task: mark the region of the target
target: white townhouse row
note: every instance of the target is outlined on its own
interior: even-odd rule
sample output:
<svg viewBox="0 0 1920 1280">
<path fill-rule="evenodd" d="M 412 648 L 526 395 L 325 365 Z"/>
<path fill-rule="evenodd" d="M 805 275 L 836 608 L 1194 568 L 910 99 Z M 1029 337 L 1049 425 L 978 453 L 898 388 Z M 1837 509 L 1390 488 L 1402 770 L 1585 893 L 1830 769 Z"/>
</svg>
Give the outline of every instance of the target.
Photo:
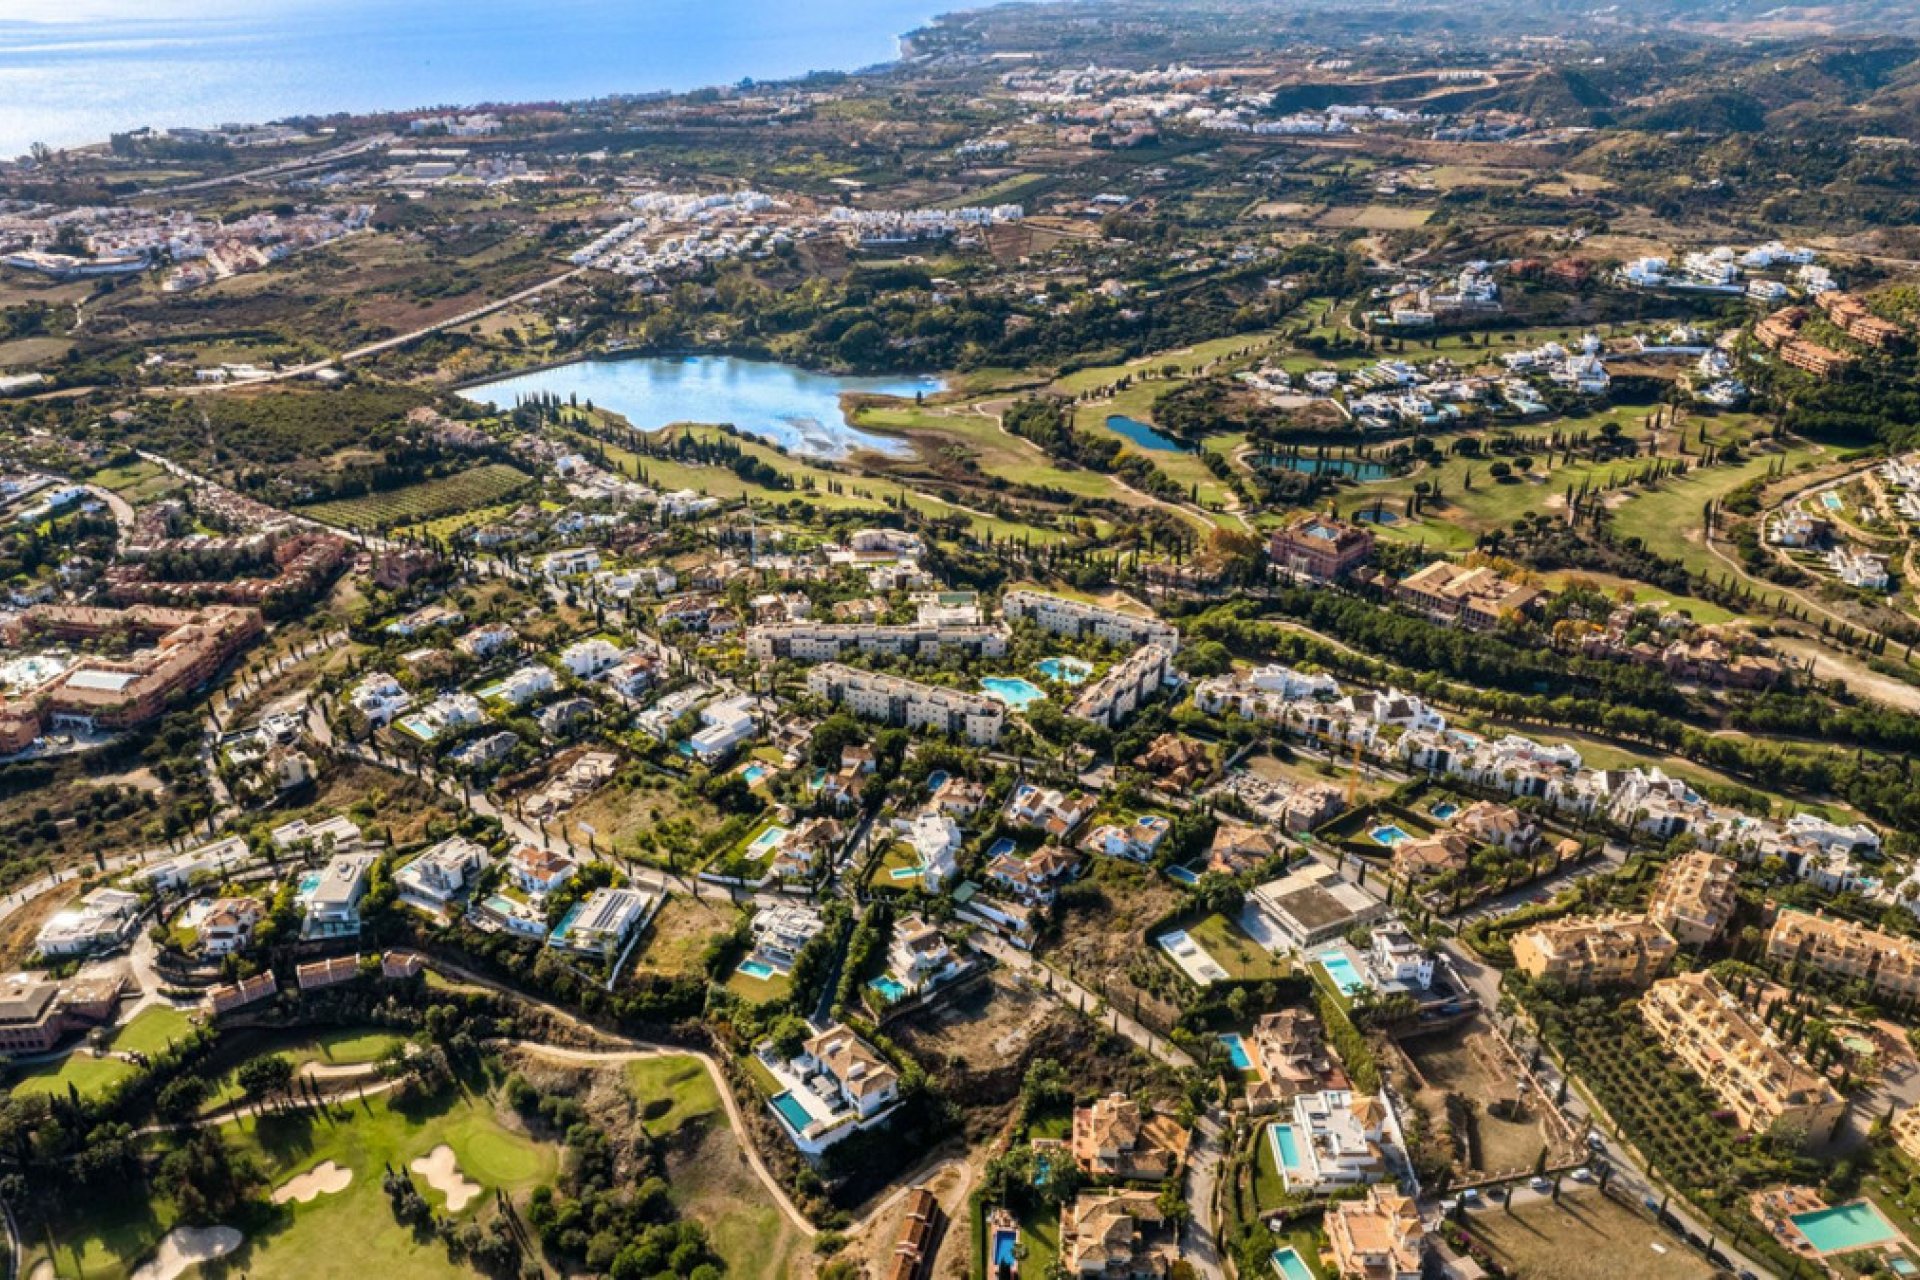
<svg viewBox="0 0 1920 1280">
<path fill-rule="evenodd" d="M 1394 691 L 1343 693 L 1331 678 L 1272 665 L 1245 676 L 1212 678 L 1195 686 L 1196 704 L 1204 711 L 1266 720 L 1297 736 L 1361 748 L 1409 768 L 1520 798 L 1533 798 L 1564 814 L 1601 817 L 1655 841 L 1690 834 L 1703 849 L 1754 862 L 1777 855 L 1796 876 L 1832 893 L 1860 889 L 1893 900 L 1863 861 L 1879 858 L 1881 834 L 1863 823 L 1840 824 L 1807 812 L 1778 820 L 1711 803 L 1685 782 L 1656 768 L 1601 770 L 1586 768 L 1577 749 L 1567 744 L 1542 743 L 1515 733 L 1492 739 L 1448 728 L 1443 717 L 1415 696 Z"/>
<path fill-rule="evenodd" d="M 1116 646 L 1131 649 L 1157 644 L 1177 652 L 1180 638 L 1177 628 L 1163 620 L 1028 590 L 1016 590 L 1007 593 L 1001 602 L 1006 619 L 1027 621 L 1051 633 L 1078 639 L 1096 638 Z"/>
<path fill-rule="evenodd" d="M 827 663 L 815 667 L 808 673 L 807 692 L 860 718 L 905 728 L 928 728 L 966 740 L 975 746 L 996 744 L 1004 728 L 1006 707 L 994 699 L 880 673 L 857 670 L 838 663 Z"/>
<path fill-rule="evenodd" d="M 834 661 L 850 650 L 863 654 L 909 655 L 923 659 L 935 658 L 952 648 L 982 657 L 997 658 L 1005 655 L 1008 636 L 1004 628 L 977 624 L 888 625 L 799 622 L 750 627 L 746 635 L 747 655 L 759 663 L 783 659 L 799 662 Z"/>
</svg>

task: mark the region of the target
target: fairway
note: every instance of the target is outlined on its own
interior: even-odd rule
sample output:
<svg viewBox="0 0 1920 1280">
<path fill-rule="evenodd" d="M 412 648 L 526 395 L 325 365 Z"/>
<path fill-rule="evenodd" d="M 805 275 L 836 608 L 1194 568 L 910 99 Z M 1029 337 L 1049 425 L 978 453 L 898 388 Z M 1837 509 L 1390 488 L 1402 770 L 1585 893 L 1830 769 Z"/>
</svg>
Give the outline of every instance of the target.
<svg viewBox="0 0 1920 1280">
<path fill-rule="evenodd" d="M 188 1017 L 169 1008 L 155 1007 L 143 1011 L 130 1022 L 112 1034 L 102 1056 L 96 1058 L 83 1048 L 76 1049 L 59 1062 L 42 1065 L 27 1072 L 14 1087 L 15 1093 L 66 1096 L 71 1085 L 85 1099 L 99 1096 L 120 1081 L 134 1076 L 139 1068 L 114 1054 L 135 1053 L 153 1057 L 193 1030 Z"/>
</svg>

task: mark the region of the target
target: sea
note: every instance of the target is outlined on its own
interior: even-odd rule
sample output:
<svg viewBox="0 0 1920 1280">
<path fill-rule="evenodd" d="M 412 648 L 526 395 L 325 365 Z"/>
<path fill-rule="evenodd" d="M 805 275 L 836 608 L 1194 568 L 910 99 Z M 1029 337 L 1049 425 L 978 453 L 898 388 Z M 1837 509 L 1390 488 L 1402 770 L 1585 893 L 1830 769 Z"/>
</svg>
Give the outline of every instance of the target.
<svg viewBox="0 0 1920 1280">
<path fill-rule="evenodd" d="M 434 107 L 578 100 L 614 94 L 675 91 L 871 66 L 897 57 L 899 38 L 944 10 L 929 0 L 0 0 L 0 156 L 21 156 L 36 142 L 56 148 L 94 143 L 130 128 L 262 123 L 289 116 Z"/>
</svg>

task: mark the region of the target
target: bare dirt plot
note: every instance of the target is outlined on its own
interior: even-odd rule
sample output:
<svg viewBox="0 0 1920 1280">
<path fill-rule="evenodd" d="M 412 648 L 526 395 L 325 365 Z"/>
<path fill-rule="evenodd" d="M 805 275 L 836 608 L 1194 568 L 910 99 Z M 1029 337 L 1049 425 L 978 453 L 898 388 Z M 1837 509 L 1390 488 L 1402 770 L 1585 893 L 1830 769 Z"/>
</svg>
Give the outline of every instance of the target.
<svg viewBox="0 0 1920 1280">
<path fill-rule="evenodd" d="M 1338 207 L 1329 209 L 1317 219 L 1318 225 L 1328 228 L 1357 228 L 1365 230 L 1400 230 L 1417 228 L 1424 225 L 1432 216 L 1433 210 L 1424 208 L 1406 208 L 1374 204 L 1361 207 Z"/>
<path fill-rule="evenodd" d="M 1046 996 L 1004 973 L 995 973 L 987 980 L 895 1025 L 894 1035 L 915 1047 L 916 1053 L 935 1054 L 966 1064 L 972 1070 L 985 1072 L 1019 1063 L 1030 1041 L 1054 1010 Z"/>
<path fill-rule="evenodd" d="M 1515 1205 L 1511 1213 L 1494 1206 L 1469 1215 L 1468 1229 L 1512 1275 L 1522 1280 L 1612 1280 L 1629 1275 L 1637 1280 L 1695 1280 L 1713 1275 L 1713 1269 L 1675 1238 L 1596 1190 L 1562 1194 L 1560 1204 L 1534 1198 Z"/>
<path fill-rule="evenodd" d="M 1430 1088 L 1420 1091 L 1420 1102 L 1437 1120 L 1436 1105 L 1446 1112 L 1445 1094 L 1453 1094 L 1458 1100 L 1451 1109 L 1454 1116 L 1466 1115 L 1468 1171 L 1487 1173 L 1530 1170 L 1547 1144 L 1541 1103 L 1529 1097 L 1514 1110 L 1518 1096 L 1516 1078 L 1489 1032 L 1471 1027 L 1439 1035 L 1411 1038 L 1402 1045 Z"/>
<path fill-rule="evenodd" d="M 636 969 L 672 977 L 699 972 L 708 940 L 729 926 L 733 917 L 730 910 L 719 908 L 703 900 L 677 895 L 671 897 L 656 915 L 637 959 Z"/>
</svg>

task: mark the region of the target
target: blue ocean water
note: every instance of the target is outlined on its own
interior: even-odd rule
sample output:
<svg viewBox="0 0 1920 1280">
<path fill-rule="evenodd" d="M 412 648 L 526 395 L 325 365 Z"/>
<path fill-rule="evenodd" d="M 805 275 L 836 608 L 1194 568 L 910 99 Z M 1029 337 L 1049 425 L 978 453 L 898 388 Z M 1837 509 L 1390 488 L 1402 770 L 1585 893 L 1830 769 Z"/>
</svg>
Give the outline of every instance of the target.
<svg viewBox="0 0 1920 1280">
<path fill-rule="evenodd" d="M 4 0 L 0 0 L 0 157 L 22 154 L 36 141 L 56 147 L 103 141 L 109 133 L 145 125 L 207 127 L 229 122 L 261 122 L 292 115 L 494 103 L 560 101 L 796 76 L 812 70 L 851 70 L 889 60 L 897 54 L 898 37 L 941 11 L 937 0 L 508 0 Z"/>
</svg>

